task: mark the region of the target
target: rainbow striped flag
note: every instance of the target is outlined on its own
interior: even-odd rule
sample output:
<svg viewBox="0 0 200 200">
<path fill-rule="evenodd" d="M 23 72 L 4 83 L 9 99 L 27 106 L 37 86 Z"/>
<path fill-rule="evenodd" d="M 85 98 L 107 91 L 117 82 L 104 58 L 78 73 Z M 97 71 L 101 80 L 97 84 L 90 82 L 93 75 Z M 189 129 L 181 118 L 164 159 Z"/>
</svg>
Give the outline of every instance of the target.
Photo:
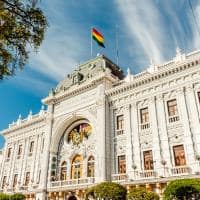
<svg viewBox="0 0 200 200">
<path fill-rule="evenodd" d="M 101 33 L 96 30 L 97 29 L 93 28 L 91 34 L 92 34 L 92 38 L 98 43 L 98 45 L 104 48 L 105 48 L 104 43 L 104 38 Z"/>
</svg>

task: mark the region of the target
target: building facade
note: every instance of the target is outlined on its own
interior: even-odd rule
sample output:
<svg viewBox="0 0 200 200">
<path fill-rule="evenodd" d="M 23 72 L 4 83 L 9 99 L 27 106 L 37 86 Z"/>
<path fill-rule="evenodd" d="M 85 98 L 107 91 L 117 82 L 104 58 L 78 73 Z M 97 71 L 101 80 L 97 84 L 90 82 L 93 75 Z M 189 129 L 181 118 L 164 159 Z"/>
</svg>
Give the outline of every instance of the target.
<svg viewBox="0 0 200 200">
<path fill-rule="evenodd" d="M 106 57 L 101 55 L 81 65 L 59 83 L 55 90 L 52 90 L 46 98 L 42 100 L 47 106 L 47 110 L 41 109 L 39 113 L 35 115 L 29 114 L 25 120 L 21 118 L 9 125 L 9 127 L 1 132 L 6 140 L 5 146 L 1 155 L 0 186 L 2 192 L 11 193 L 23 192 L 28 199 L 42 200 L 46 198 L 63 200 L 84 199 L 85 191 L 91 186 L 104 181 L 113 181 L 124 185 L 128 190 L 132 187 L 143 187 L 156 192 L 161 196 L 167 184 L 172 180 L 180 178 L 200 178 L 200 50 L 186 55 L 178 50 L 174 59 L 162 65 L 151 64 L 147 69 L 140 73 L 133 75 L 128 69 L 126 77 L 120 68 Z"/>
</svg>

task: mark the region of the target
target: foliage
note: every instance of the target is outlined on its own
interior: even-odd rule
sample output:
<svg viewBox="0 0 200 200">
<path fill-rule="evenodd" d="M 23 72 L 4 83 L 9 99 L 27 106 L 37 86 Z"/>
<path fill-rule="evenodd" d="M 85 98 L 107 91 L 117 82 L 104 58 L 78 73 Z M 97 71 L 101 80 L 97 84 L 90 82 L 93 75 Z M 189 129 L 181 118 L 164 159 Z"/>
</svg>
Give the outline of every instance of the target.
<svg viewBox="0 0 200 200">
<path fill-rule="evenodd" d="M 0 193 L 0 199 L 3 200 L 9 200 L 9 195 L 2 193 Z"/>
<path fill-rule="evenodd" d="M 41 44 L 44 38 L 44 33 L 47 27 L 47 21 L 41 9 L 37 7 L 37 0 L 0 0 L 0 61 L 0 80 L 15 73 L 16 69 L 22 69 L 27 62 L 29 57 L 28 49 L 32 47 L 36 50 Z"/>
<path fill-rule="evenodd" d="M 164 192 L 164 200 L 190 200 L 191 199 L 195 200 L 199 200 L 200 198 L 200 179 L 183 179 L 181 180 L 177 180 L 170 182 L 170 183 L 166 188 Z"/>
<path fill-rule="evenodd" d="M 14 200 L 24 200 L 25 198 L 26 197 L 22 194 L 18 193 L 18 194 L 11 195 L 11 198 L 9 199 Z"/>
<path fill-rule="evenodd" d="M 141 188 L 132 188 L 129 192 L 127 196 L 127 199 L 130 200 L 159 200 L 159 196 L 156 193 L 145 190 L 147 189 Z"/>
<path fill-rule="evenodd" d="M 0 193 L 0 200 L 24 200 L 25 198 L 26 197 L 22 194 L 18 193 L 19 194 L 10 195 L 2 193 Z"/>
<path fill-rule="evenodd" d="M 89 196 L 93 197 L 95 199 L 99 198 L 104 199 L 121 200 L 125 200 L 126 198 L 126 192 L 127 194 L 126 188 L 123 187 L 123 186 L 116 183 L 108 182 L 103 182 L 89 189 L 88 190 L 86 194 L 86 198 L 87 200 Z"/>
</svg>

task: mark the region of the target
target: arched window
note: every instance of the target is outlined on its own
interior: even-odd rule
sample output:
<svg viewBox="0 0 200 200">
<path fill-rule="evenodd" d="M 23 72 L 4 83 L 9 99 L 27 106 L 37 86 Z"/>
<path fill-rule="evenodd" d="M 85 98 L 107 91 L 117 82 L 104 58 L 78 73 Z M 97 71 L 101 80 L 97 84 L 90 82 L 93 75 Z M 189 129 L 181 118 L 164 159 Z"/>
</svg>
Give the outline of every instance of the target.
<svg viewBox="0 0 200 200">
<path fill-rule="evenodd" d="M 87 170 L 87 176 L 90 177 L 94 177 L 94 165 L 95 161 L 94 163 L 94 157 L 92 156 L 90 156 L 88 160 L 88 164 L 87 167 L 88 165 Z"/>
<path fill-rule="evenodd" d="M 63 161 L 61 165 L 60 176 L 61 181 L 62 180 L 66 180 L 67 178 L 67 162 L 65 161 Z"/>
<path fill-rule="evenodd" d="M 71 174 L 71 178 L 74 179 L 82 178 L 82 172 L 83 166 L 82 162 L 83 162 L 82 156 L 78 155 L 77 156 L 76 155 L 72 161 Z"/>
</svg>

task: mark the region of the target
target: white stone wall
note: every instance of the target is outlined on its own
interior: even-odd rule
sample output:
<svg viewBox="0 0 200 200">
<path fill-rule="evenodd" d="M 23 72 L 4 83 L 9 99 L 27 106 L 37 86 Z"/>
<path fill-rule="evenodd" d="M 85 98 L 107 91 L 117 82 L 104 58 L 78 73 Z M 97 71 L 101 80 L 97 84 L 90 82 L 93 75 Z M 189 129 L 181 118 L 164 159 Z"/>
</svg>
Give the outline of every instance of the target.
<svg viewBox="0 0 200 200">
<path fill-rule="evenodd" d="M 50 94 L 44 101 L 48 106 L 48 111 L 41 110 L 39 114 L 35 116 L 29 115 L 26 120 L 18 119 L 18 121 L 2 132 L 6 139 L 6 143 L 3 152 L 1 169 L 0 174 L 0 185 L 4 176 L 8 177 L 7 183 L 5 191 L 10 192 L 14 192 L 12 187 L 14 174 L 18 174 L 18 181 L 17 188 L 23 191 L 31 191 L 37 193 L 38 199 L 44 199 L 45 195 L 44 190 L 52 188 L 51 175 L 52 158 L 56 157 L 56 177 L 60 174 L 60 165 L 64 160 L 68 162 L 67 169 L 67 176 L 70 177 L 72 159 L 76 154 L 84 155 L 83 166 L 84 164 L 83 175 L 87 179 L 87 160 L 92 154 L 95 159 L 95 181 L 98 182 L 111 179 L 113 175 L 118 173 L 118 166 L 117 157 L 120 155 L 126 155 L 126 172 L 129 180 L 135 179 L 136 174 L 144 174 L 144 166 L 143 151 L 152 150 L 154 163 L 154 170 L 158 177 L 162 177 L 166 175 L 170 175 L 174 165 L 173 145 L 184 144 L 187 165 L 193 174 L 200 171 L 196 158 L 200 153 L 200 103 L 196 93 L 200 91 L 200 52 L 195 52 L 192 54 L 179 56 L 175 59 L 161 66 L 152 66 L 147 70 L 136 75 L 129 74 L 125 81 L 120 81 L 110 73 L 110 70 L 106 70 L 93 79 L 81 85 L 74 86 L 72 90 L 61 91 L 57 94 Z M 78 146 L 74 146 L 66 142 L 67 135 L 71 128 L 81 122 L 89 122 L 92 126 L 92 134 Z M 178 108 L 178 115 L 180 120 L 170 124 L 167 108 L 167 100 L 176 99 Z M 149 128 L 141 129 L 140 118 L 140 109 L 148 107 L 149 115 Z M 125 127 L 123 135 L 116 135 L 116 120 L 117 116 L 123 114 Z M 30 171 L 30 183 L 28 187 L 23 190 L 26 171 Z M 20 160 L 17 155 L 18 147 L 21 143 L 23 146 L 23 151 Z M 30 141 L 34 141 L 34 149 L 31 157 L 29 154 Z M 7 149 L 12 146 L 12 151 L 11 158 L 7 160 Z M 163 161 L 166 162 L 165 166 L 162 165 Z"/>
<path fill-rule="evenodd" d="M 38 175 L 42 165 L 43 159 L 43 143 L 42 141 L 46 139 L 45 136 L 45 125 L 46 127 L 45 113 L 41 114 L 43 115 L 34 116 L 30 119 L 26 120 L 18 120 L 18 124 L 12 124 L 9 130 L 5 130 L 4 134 L 6 141 L 5 146 L 3 152 L 2 166 L 0 174 L 1 180 L 0 184 L 2 185 L 3 177 L 6 176 L 7 178 L 6 185 L 5 189 L 9 192 L 13 192 L 13 183 L 14 175 L 18 173 L 18 178 L 16 187 L 16 191 L 17 191 L 24 186 L 26 172 L 30 172 L 30 182 L 28 186 L 29 188 L 33 188 L 34 186 L 39 184 L 40 182 Z M 34 141 L 33 153 L 29 153 L 30 147 L 30 143 Z M 7 156 L 9 147 L 12 148 L 11 155 L 9 159 Z M 19 157 L 18 152 L 19 145 L 22 145 L 22 152 Z"/>
</svg>

